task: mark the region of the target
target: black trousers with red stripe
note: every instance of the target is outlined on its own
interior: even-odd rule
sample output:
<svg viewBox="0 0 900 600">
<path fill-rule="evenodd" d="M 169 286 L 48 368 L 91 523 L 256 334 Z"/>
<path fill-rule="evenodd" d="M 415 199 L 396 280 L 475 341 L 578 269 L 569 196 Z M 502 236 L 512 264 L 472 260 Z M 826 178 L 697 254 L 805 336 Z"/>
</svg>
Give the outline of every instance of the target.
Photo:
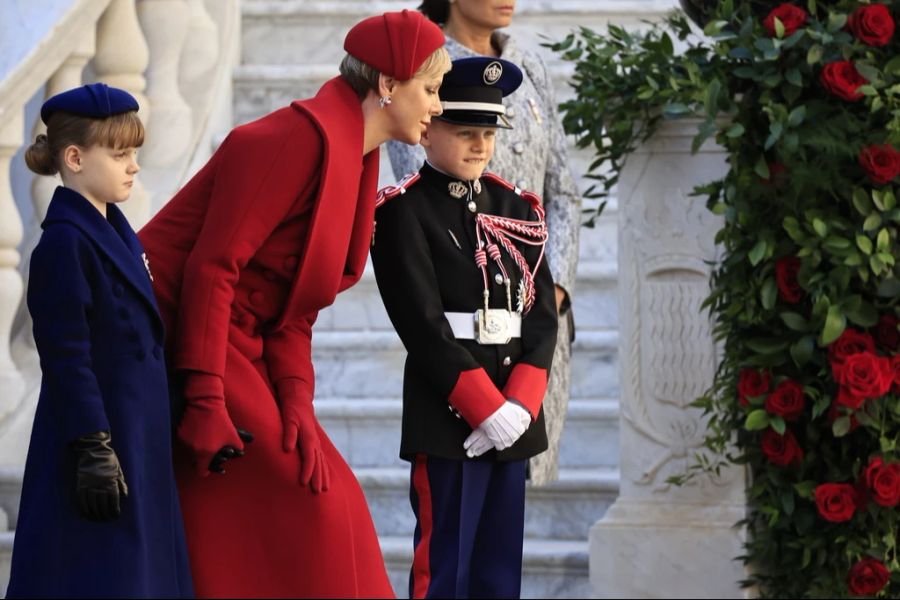
<svg viewBox="0 0 900 600">
<path fill-rule="evenodd" d="M 526 467 L 526 461 L 496 462 L 443 459 L 420 454 L 412 464 L 410 499 L 417 521 L 414 537 L 414 557 L 409 584 L 410 598 L 519 598 L 521 587 Z"/>
</svg>

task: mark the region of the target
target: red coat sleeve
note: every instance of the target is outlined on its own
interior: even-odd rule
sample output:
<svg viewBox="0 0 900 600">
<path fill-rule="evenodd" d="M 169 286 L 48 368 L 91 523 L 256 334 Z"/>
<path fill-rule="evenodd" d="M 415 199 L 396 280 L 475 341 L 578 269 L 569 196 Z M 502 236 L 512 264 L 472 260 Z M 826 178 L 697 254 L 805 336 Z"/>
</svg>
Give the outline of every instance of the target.
<svg viewBox="0 0 900 600">
<path fill-rule="evenodd" d="M 307 201 L 318 180 L 317 173 L 322 161 L 324 146 L 320 133 L 307 117 L 290 109 L 234 130 L 224 142 L 213 159 L 216 163 L 214 181 L 203 223 L 194 246 L 186 261 L 179 304 L 175 364 L 176 368 L 224 376 L 228 331 L 235 286 L 241 271 L 279 224 L 291 213 L 295 203 Z"/>
<path fill-rule="evenodd" d="M 279 399 L 286 393 L 296 397 L 290 399 L 312 402 L 315 392 L 315 379 L 311 356 L 311 347 L 312 327 L 319 313 L 313 313 L 285 326 L 264 338 L 264 360 L 267 365 L 270 379 L 279 391 Z"/>
</svg>

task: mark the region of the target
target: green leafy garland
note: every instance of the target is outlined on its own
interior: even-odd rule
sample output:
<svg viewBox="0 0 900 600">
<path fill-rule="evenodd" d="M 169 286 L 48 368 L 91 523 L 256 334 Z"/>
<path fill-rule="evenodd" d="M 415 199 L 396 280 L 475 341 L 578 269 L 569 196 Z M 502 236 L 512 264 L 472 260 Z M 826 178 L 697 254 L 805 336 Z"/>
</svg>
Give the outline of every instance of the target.
<svg viewBox="0 0 900 600">
<path fill-rule="evenodd" d="M 713 275 L 706 305 L 715 320 L 714 335 L 726 350 L 709 393 L 695 403 L 710 417 L 705 453 L 698 454 L 694 472 L 715 472 L 728 463 L 747 464 L 751 473 L 746 561 L 751 574 L 744 583 L 767 597 L 900 596 L 897 530 L 900 518 L 900 336 L 898 324 L 900 208 L 895 185 L 900 168 L 900 35 L 894 35 L 894 20 L 900 13 L 900 2 L 807 2 L 766 7 L 731 0 L 717 3 L 702 39 L 694 36 L 686 19 L 678 13 L 638 34 L 611 25 L 604 36 L 584 28 L 551 47 L 576 64 L 573 99 L 563 104 L 565 128 L 596 153 L 590 176 L 597 180 L 589 195 L 602 198 L 610 192 L 629 153 L 654 133 L 662 118 L 701 117 L 695 148 L 712 135 L 727 150 L 729 169 L 725 177 L 695 190 L 725 222 L 715 239 L 725 252 Z"/>
</svg>

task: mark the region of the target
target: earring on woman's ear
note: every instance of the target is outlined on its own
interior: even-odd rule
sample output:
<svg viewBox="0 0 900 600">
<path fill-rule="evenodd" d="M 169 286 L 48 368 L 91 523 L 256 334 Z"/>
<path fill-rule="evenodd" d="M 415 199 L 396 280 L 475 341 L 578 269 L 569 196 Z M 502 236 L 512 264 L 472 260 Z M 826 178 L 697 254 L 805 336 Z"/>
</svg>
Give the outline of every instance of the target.
<svg viewBox="0 0 900 600">
<path fill-rule="evenodd" d="M 386 96 L 382 96 L 379 100 L 379 104 L 382 109 L 391 104 L 392 101 L 390 96 L 384 95 Z"/>
</svg>

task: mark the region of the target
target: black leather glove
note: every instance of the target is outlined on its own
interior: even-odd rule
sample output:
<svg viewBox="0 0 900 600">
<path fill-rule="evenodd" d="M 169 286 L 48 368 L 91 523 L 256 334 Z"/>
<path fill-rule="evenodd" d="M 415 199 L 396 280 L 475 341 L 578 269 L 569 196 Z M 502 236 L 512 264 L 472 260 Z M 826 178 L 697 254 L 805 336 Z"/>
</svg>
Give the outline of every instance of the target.
<svg viewBox="0 0 900 600">
<path fill-rule="evenodd" d="M 79 437 L 69 445 L 77 455 L 76 480 L 76 499 L 82 515 L 91 520 L 106 521 L 117 518 L 121 512 L 121 502 L 129 493 L 119 461 L 111 445 L 111 434 L 106 431 L 99 431 Z"/>
<path fill-rule="evenodd" d="M 244 456 L 245 452 L 230 445 L 226 445 L 219 450 L 213 457 L 208 466 L 208 470 L 214 473 L 221 474 L 225 473 L 224 465 L 228 460 Z M 253 441 L 254 437 L 250 432 L 237 428 L 236 430 L 241 440 L 245 443 L 249 443 Z"/>
</svg>

